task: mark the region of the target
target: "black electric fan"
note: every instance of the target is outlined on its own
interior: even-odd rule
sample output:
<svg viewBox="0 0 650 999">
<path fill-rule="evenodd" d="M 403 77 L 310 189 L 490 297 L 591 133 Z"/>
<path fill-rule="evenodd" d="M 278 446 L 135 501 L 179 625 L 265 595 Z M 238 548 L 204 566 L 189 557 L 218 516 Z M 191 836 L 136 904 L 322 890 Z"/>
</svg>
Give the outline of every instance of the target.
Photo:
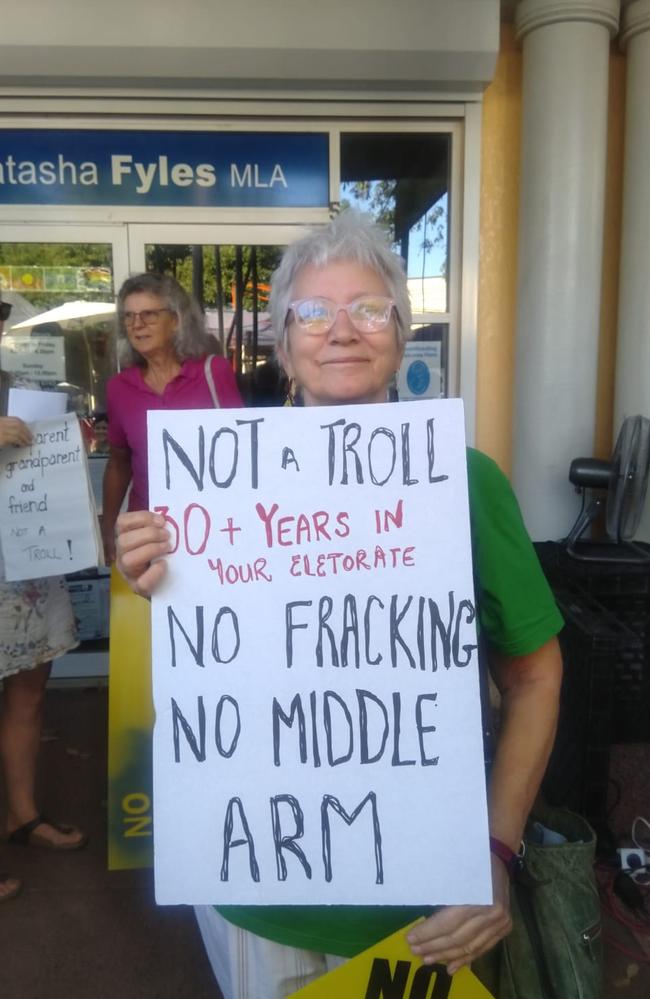
<svg viewBox="0 0 650 999">
<path fill-rule="evenodd" d="M 576 458 L 570 463 L 569 480 L 582 495 L 582 507 L 574 526 L 564 542 L 567 552 L 571 557 L 584 561 L 602 561 L 636 563 L 650 562 L 650 551 L 633 542 L 643 512 L 650 475 L 650 420 L 638 415 L 625 418 L 617 439 L 612 457 L 609 461 L 591 458 Z M 582 536 L 604 511 L 606 538 L 601 541 L 583 541 Z"/>
</svg>

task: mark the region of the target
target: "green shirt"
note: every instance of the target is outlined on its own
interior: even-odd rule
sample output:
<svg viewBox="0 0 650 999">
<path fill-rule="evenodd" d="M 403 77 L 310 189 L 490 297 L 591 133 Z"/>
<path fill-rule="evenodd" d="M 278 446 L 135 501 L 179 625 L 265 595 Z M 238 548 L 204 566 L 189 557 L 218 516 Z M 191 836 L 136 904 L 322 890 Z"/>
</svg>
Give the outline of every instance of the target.
<svg viewBox="0 0 650 999">
<path fill-rule="evenodd" d="M 507 479 L 491 459 L 474 449 L 467 449 L 469 502 L 478 620 L 491 646 L 508 655 L 523 655 L 534 651 L 559 632 L 563 622 L 524 525 L 517 501 Z M 385 906 L 220 906 L 217 910 L 230 922 L 263 937 L 297 948 L 352 957 L 429 911 L 419 907 Z"/>
</svg>

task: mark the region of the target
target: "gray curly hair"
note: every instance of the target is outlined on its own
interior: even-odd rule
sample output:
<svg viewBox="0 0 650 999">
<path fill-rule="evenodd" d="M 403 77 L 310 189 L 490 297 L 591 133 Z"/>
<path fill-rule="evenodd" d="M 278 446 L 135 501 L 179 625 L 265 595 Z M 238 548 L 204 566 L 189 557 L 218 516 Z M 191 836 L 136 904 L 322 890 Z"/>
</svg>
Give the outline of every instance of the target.
<svg viewBox="0 0 650 999">
<path fill-rule="evenodd" d="M 287 336 L 286 321 L 294 283 L 299 272 L 307 265 L 322 267 L 332 262 L 347 260 L 369 267 L 380 275 L 386 283 L 389 296 L 394 300 L 398 342 L 402 344 L 411 338 L 411 309 L 404 263 L 391 249 L 383 230 L 367 216 L 353 209 L 346 209 L 334 218 L 327 226 L 315 229 L 288 247 L 271 279 L 270 311 L 276 348 L 287 348 Z"/>
<path fill-rule="evenodd" d="M 173 343 L 177 359 L 181 362 L 190 359 L 197 359 L 206 354 L 218 352 L 217 340 L 205 331 L 204 317 L 198 304 L 182 287 L 175 279 L 170 276 L 151 272 L 131 276 L 125 280 L 119 291 L 117 299 L 117 326 L 119 355 L 122 366 L 146 365 L 146 359 L 131 346 L 128 340 L 124 323 L 124 303 L 131 294 L 143 292 L 154 295 L 172 312 L 177 316 L 178 324 Z"/>
</svg>

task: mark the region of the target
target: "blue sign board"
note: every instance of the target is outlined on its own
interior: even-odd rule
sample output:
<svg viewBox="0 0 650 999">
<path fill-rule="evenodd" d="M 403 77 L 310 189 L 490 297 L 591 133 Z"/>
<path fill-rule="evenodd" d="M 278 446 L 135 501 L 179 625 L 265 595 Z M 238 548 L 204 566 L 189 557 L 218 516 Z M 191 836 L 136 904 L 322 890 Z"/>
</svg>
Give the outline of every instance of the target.
<svg viewBox="0 0 650 999">
<path fill-rule="evenodd" d="M 329 205 L 329 158 L 327 133 L 270 132 L 113 131 L 21 130 L 0 130 L 0 205 L 73 205 L 273 208 L 278 207 L 309 208 Z"/>
</svg>

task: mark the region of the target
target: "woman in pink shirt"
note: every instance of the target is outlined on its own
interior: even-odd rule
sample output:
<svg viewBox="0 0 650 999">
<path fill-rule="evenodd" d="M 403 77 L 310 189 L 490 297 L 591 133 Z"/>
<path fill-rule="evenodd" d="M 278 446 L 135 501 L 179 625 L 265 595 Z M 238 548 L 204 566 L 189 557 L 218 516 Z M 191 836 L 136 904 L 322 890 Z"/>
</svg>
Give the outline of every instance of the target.
<svg viewBox="0 0 650 999">
<path fill-rule="evenodd" d="M 213 353 L 218 344 L 204 329 L 204 321 L 199 307 L 172 277 L 152 273 L 146 273 L 126 279 L 118 295 L 118 333 L 123 370 L 109 381 L 107 391 L 109 458 L 104 476 L 102 532 L 107 562 L 113 562 L 115 554 L 114 532 L 116 520 L 130 482 L 129 511 L 148 508 L 147 455 L 147 411 L 153 409 L 198 409 L 213 408 L 215 404 L 208 379 L 211 374 L 219 405 L 224 408 L 239 407 L 242 403 L 233 372 L 225 359 Z"/>
</svg>

